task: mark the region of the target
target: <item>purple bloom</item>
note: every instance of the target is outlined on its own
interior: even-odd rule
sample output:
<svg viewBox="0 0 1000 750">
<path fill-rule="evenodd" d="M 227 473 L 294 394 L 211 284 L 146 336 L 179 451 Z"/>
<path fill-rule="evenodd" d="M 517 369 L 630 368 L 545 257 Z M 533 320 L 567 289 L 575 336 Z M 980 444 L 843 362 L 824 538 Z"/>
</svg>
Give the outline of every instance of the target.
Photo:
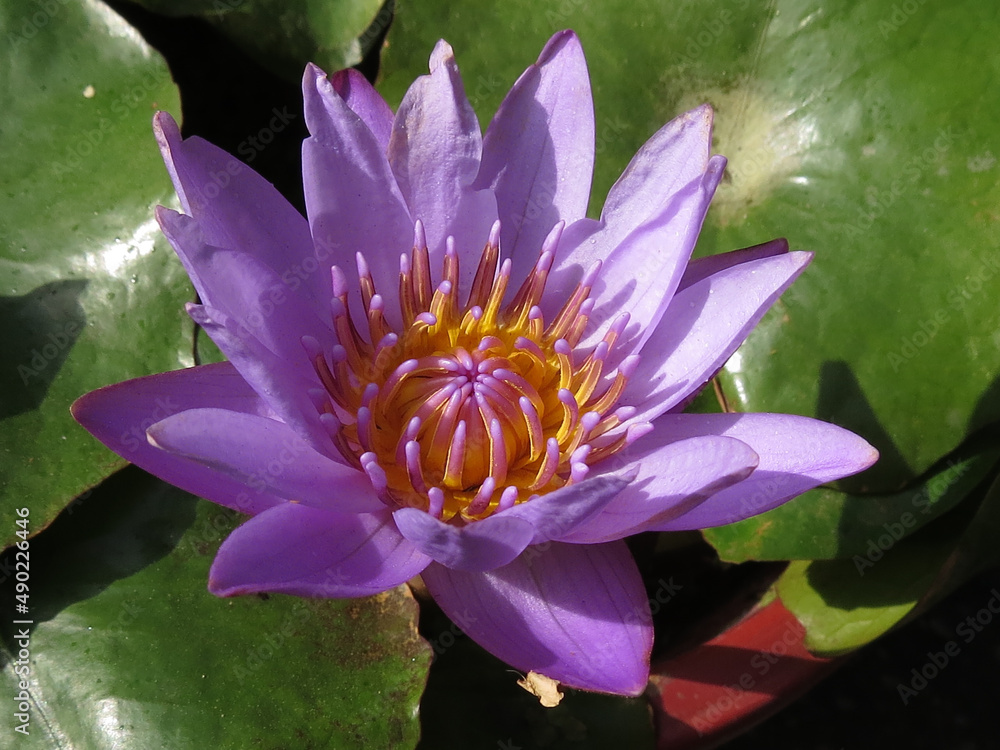
<svg viewBox="0 0 1000 750">
<path fill-rule="evenodd" d="M 420 574 L 437 603 L 474 639 L 510 665 L 589 690 L 636 695 L 646 684 L 652 633 L 647 596 L 623 537 L 643 531 L 693 529 L 725 524 L 768 510 L 814 486 L 865 469 L 878 455 L 866 442 L 843 429 L 808 418 L 770 414 L 681 414 L 680 409 L 708 381 L 811 258 L 781 241 L 692 262 L 689 257 L 726 160 L 709 156 L 712 111 L 704 105 L 667 124 L 643 146 L 608 195 L 600 221 L 585 218 L 594 160 L 594 121 L 586 62 L 574 33 L 556 34 L 508 94 L 484 135 L 465 95 L 451 48 L 440 41 L 430 57 L 430 74 L 415 81 L 395 113 L 354 70 L 328 77 L 313 65 L 304 76 L 305 115 L 311 135 L 302 146 L 307 221 L 254 171 L 198 137 L 182 140 L 174 120 L 161 112 L 154 126 L 184 213 L 161 208 L 156 215 L 201 296 L 188 310 L 230 361 L 125 382 L 87 394 L 73 406 L 76 418 L 115 452 L 186 490 L 253 516 L 223 543 L 211 569 L 209 589 L 220 597 L 265 591 L 324 598 L 374 595 Z"/>
</svg>

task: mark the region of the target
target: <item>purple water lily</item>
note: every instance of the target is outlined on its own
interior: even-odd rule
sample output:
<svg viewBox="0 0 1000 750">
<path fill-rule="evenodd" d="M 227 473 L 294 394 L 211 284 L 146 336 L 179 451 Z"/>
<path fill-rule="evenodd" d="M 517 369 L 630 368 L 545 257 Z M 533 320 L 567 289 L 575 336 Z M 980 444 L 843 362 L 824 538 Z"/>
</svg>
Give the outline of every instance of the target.
<svg viewBox="0 0 1000 750">
<path fill-rule="evenodd" d="M 652 631 L 647 595 L 623 537 L 643 531 L 694 529 L 725 524 L 768 510 L 814 486 L 862 470 L 878 455 L 865 441 L 840 428 L 804 417 L 768 414 L 684 414 L 678 412 L 724 363 L 768 308 L 811 260 L 782 241 L 690 262 L 690 255 L 726 160 L 709 154 L 712 110 L 704 105 L 667 124 L 642 147 L 607 196 L 600 221 L 585 218 L 594 161 L 594 117 L 587 68 L 578 39 L 569 31 L 556 34 L 512 88 L 483 137 L 449 45 L 440 41 L 430 57 L 430 73 L 413 83 L 395 114 L 359 73 L 344 70 L 330 78 L 313 65 L 304 74 L 305 116 L 311 136 L 302 145 L 307 220 L 249 167 L 197 137 L 182 140 L 170 115 L 157 114 L 154 127 L 184 212 L 160 208 L 156 216 L 201 296 L 187 311 L 225 353 L 229 361 L 143 378 L 90 392 L 74 405 L 75 417 L 106 445 L 150 472 L 197 495 L 252 516 L 221 545 L 210 572 L 209 589 L 220 597 L 267 591 L 319 598 L 374 595 L 420 574 L 433 598 L 474 640 L 512 666 L 588 690 L 635 695 L 646 686 Z"/>
</svg>

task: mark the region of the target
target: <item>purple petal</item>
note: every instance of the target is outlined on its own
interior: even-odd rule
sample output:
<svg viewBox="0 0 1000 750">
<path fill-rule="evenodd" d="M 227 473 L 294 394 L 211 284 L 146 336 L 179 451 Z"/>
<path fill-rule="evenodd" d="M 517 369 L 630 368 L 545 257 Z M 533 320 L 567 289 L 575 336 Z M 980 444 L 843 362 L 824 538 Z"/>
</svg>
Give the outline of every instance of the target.
<svg viewBox="0 0 1000 750">
<path fill-rule="evenodd" d="M 366 122 L 348 106 L 322 71 L 313 64 L 306 69 L 303 81 L 305 116 L 311 136 L 304 141 L 302 149 L 304 194 L 315 250 L 316 265 L 301 268 L 305 283 L 316 284 L 330 292 L 330 266 L 338 265 L 350 280 L 352 315 L 360 315 L 361 307 L 357 281 L 356 253 L 362 253 L 368 262 L 377 291 L 386 300 L 385 313 L 392 326 L 401 323 L 397 301 L 398 287 L 398 257 L 412 248 L 413 223 L 388 163 L 384 148 Z"/>
<path fill-rule="evenodd" d="M 640 350 L 659 322 L 671 300 L 694 248 L 710 203 L 724 171 L 726 160 L 718 156 L 712 158 L 703 179 L 689 188 L 682 189 L 664 212 L 635 230 L 616 247 L 604 264 L 592 297 L 595 301 L 592 320 L 599 322 L 584 339 L 583 345 L 597 343 L 617 316 L 624 312 L 630 313 L 630 321 L 608 360 L 608 366 L 615 366 L 629 353 Z"/>
<path fill-rule="evenodd" d="M 423 221 L 433 272 L 440 270 L 448 236 L 453 236 L 460 259 L 460 288 L 467 289 L 475 272 L 479 254 L 486 243 L 491 228 L 497 217 L 496 200 L 491 190 L 479 190 L 472 186 L 480 167 L 482 141 L 478 120 L 466 97 L 451 47 L 443 41 L 439 41 L 430 58 L 430 75 L 419 77 L 406 93 L 397 112 L 389 145 L 389 160 L 412 217 Z"/>
<path fill-rule="evenodd" d="M 446 524 L 423 511 L 415 508 L 402 508 L 394 513 L 396 524 L 401 534 L 414 544 L 419 550 L 446 567 L 477 572 L 492 569 L 508 564 L 524 550 L 532 540 L 534 530 L 531 524 L 518 518 L 498 515 L 461 527 Z"/>
<path fill-rule="evenodd" d="M 159 374 L 107 386 L 84 395 L 72 405 L 72 412 L 77 421 L 110 449 L 145 470 L 187 491 L 243 513 L 256 514 L 280 502 L 280 498 L 263 488 L 252 489 L 224 474 L 189 459 L 156 449 L 147 443 L 146 430 L 155 423 L 188 409 L 219 408 L 251 415 L 268 416 L 273 413 L 230 363 L 226 362 Z"/>
<path fill-rule="evenodd" d="M 220 249 L 207 244 L 198 224 L 192 218 L 161 207 L 156 213 L 161 227 L 188 271 L 203 304 L 222 311 L 242 330 L 246 331 L 277 355 L 299 365 L 308 372 L 312 369 L 299 342 L 303 335 L 314 336 L 327 351 L 336 343 L 332 329 L 316 313 L 309 305 L 256 256 L 239 250 Z"/>
<path fill-rule="evenodd" d="M 712 109 L 705 105 L 672 120 L 646 142 L 609 192 L 600 221 L 583 219 L 568 226 L 548 282 L 549 295 L 557 306 L 571 292 L 583 274 L 595 261 L 608 259 L 616 248 L 638 229 L 670 214 L 670 203 L 682 192 L 689 192 L 702 183 L 709 166 L 709 149 L 711 138 Z M 626 283 L 636 269 L 624 268 Z M 672 251 L 683 255 L 684 247 L 678 247 Z M 672 237 L 670 242 L 675 246 L 680 238 Z M 637 268 L 645 268 L 645 259 Z"/>
<path fill-rule="evenodd" d="M 484 137 L 482 164 L 476 182 L 477 187 L 494 189 L 502 225 L 501 241 L 506 254 L 514 259 L 512 278 L 520 279 L 528 274 L 549 231 L 560 220 L 573 221 L 584 217 L 589 199 L 594 159 L 594 113 L 587 65 L 579 39 L 572 31 L 562 31 L 553 36 L 542 51 L 537 62 L 525 71 L 502 102 Z"/>
<path fill-rule="evenodd" d="M 761 244 L 737 250 L 694 259 L 690 261 L 678 286 L 678 293 L 686 288 L 703 279 L 739 264 L 784 254 L 789 252 L 788 242 L 783 238 L 779 238 Z"/>
<path fill-rule="evenodd" d="M 642 351 L 651 352 L 650 356 L 642 357 L 621 399 L 621 404 L 635 406 L 638 410 L 633 420 L 649 421 L 678 404 L 706 383 L 731 356 L 770 307 L 811 261 L 812 253 L 795 252 L 754 260 L 726 268 L 691 285 L 674 296 L 656 329 L 645 343 Z"/>
<path fill-rule="evenodd" d="M 272 494 L 319 508 L 347 513 L 369 513 L 383 510 L 385 506 L 378 498 L 367 476 L 362 472 L 332 461 L 316 452 L 285 424 L 269 418 L 215 408 L 201 408 L 188 410 L 159 421 L 147 430 L 147 438 L 156 447 L 173 454 L 186 457 L 217 470 L 252 488 L 263 488 Z"/>
<path fill-rule="evenodd" d="M 641 147 L 609 192 L 602 213 L 602 220 L 614 229 L 607 239 L 615 245 L 633 228 L 642 223 L 688 184 L 701 179 L 708 167 L 713 115 L 711 107 L 706 104 L 681 115 L 664 126 Z M 613 239 L 615 232 L 619 233 L 618 239 Z"/>
<path fill-rule="evenodd" d="M 488 651 L 522 672 L 535 671 L 575 688 L 626 695 L 641 695 L 648 678 L 648 662 L 653 641 L 648 600 L 637 568 L 624 542 L 596 545 L 569 545 L 552 542 L 529 548 L 508 566 L 485 573 L 468 573 L 431 563 L 423 573 L 423 580 L 437 603 L 466 633 Z"/>
<path fill-rule="evenodd" d="M 561 541 L 586 544 L 611 541 L 648 530 L 690 511 L 718 491 L 750 476 L 758 464 L 758 455 L 743 442 L 732 438 L 708 436 L 672 442 L 658 429 L 636 441 L 620 459 L 632 462 L 639 468 L 636 479 L 608 504 L 600 515 L 563 537 Z"/>
<path fill-rule="evenodd" d="M 664 524 L 655 526 L 655 530 L 673 531 L 706 528 L 734 522 L 769 510 L 818 485 L 859 472 L 872 465 L 878 457 L 877 451 L 859 436 L 834 425 L 801 416 L 773 414 L 666 414 L 656 420 L 657 432 L 662 431 L 665 439 L 678 440 L 701 435 L 716 435 L 732 437 L 750 446 L 760 457 L 759 466 L 749 478 L 717 493 L 689 512 Z"/>
<path fill-rule="evenodd" d="M 514 517 L 528 521 L 535 531 L 531 544 L 538 544 L 550 540 L 562 540 L 575 529 L 601 513 L 637 476 L 636 467 L 631 467 L 625 471 L 589 477 L 580 482 L 517 505 L 497 515 L 498 518 Z"/>
<path fill-rule="evenodd" d="M 359 71 L 350 68 L 334 73 L 331 77 L 331 83 L 334 89 L 352 111 L 360 117 L 375 137 L 383 151 L 387 152 L 394 116 L 392 110 L 382 97 Z"/>
<path fill-rule="evenodd" d="M 373 595 L 394 587 L 420 573 L 430 561 L 398 533 L 388 511 L 369 514 L 342 514 L 290 502 L 280 504 L 253 518 L 235 530 L 222 544 L 209 572 L 209 590 L 220 597 L 262 592 L 274 592 L 310 597 L 346 598 Z"/>
<path fill-rule="evenodd" d="M 184 211 L 198 222 L 207 244 L 222 248 L 245 251 L 272 269 L 280 279 L 313 250 L 307 222 L 295 208 L 268 182 L 243 162 L 199 137 L 182 140 L 176 123 L 169 114 L 160 111 L 154 118 L 154 132 Z M 329 295 L 328 289 L 308 287 L 301 292 L 318 312 L 325 309 Z"/>
<path fill-rule="evenodd" d="M 289 360 L 277 355 L 224 313 L 201 305 L 188 304 L 187 310 L 192 320 L 203 328 L 243 377 L 267 402 L 279 419 L 294 430 L 318 452 L 336 461 L 345 462 L 319 420 L 319 411 L 309 395 L 310 390 L 322 389 L 322 385 L 315 373 L 304 367 L 301 360 Z"/>
</svg>

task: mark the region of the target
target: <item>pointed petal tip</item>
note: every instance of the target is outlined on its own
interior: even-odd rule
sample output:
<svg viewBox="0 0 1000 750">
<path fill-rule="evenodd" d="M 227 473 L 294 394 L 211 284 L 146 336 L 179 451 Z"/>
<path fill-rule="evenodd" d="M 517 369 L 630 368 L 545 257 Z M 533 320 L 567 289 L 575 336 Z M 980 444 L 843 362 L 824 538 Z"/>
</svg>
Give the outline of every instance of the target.
<svg viewBox="0 0 1000 750">
<path fill-rule="evenodd" d="M 537 60 L 536 65 L 541 66 L 549 62 L 561 53 L 567 50 L 571 51 L 575 54 L 582 54 L 582 45 L 578 36 L 572 29 L 565 29 L 557 32 L 549 39 L 543 48 Z"/>
<path fill-rule="evenodd" d="M 179 130 L 176 122 L 173 117 L 169 112 L 163 110 L 159 110 L 153 114 L 152 120 L 154 132 L 158 134 L 168 131 L 176 132 Z"/>
<path fill-rule="evenodd" d="M 644 663 L 632 665 L 622 665 L 622 669 L 625 674 L 617 675 L 604 674 L 600 678 L 583 680 L 578 680 L 576 685 L 567 684 L 567 686 L 598 693 L 631 697 L 640 697 L 647 689 L 649 678 L 649 661 L 648 656 Z M 630 666 L 639 669 L 630 670 Z"/>
<path fill-rule="evenodd" d="M 865 455 L 861 456 L 859 462 L 862 465 L 858 472 L 868 469 L 876 463 L 880 457 L 880 452 L 873 446 L 865 440 L 861 439 L 865 446 Z"/>
<path fill-rule="evenodd" d="M 305 67 L 303 78 L 304 78 L 304 82 L 314 82 L 319 79 L 328 77 L 325 71 L 316 64 L 311 62 L 308 62 Z"/>
<path fill-rule="evenodd" d="M 182 142 L 182 138 L 178 124 L 169 112 L 160 110 L 153 115 L 152 126 L 154 136 L 163 158 L 169 165 L 172 160 L 171 151 Z"/>
<path fill-rule="evenodd" d="M 711 104 L 706 102 L 691 110 L 686 114 L 693 120 L 700 120 L 710 126 L 714 118 L 714 109 Z"/>
<path fill-rule="evenodd" d="M 213 562 L 209 572 L 207 586 L 207 590 L 213 595 L 220 598 L 229 598 L 259 593 L 263 593 L 266 589 L 262 586 L 256 586 L 252 584 L 248 584 L 234 585 L 221 580 L 215 568 L 219 560 L 218 555 Z"/>
<path fill-rule="evenodd" d="M 443 39 L 439 39 L 434 48 L 429 59 L 429 70 L 432 73 L 443 64 L 450 62 L 454 64 L 455 60 L 454 51 L 451 45 Z"/>
<path fill-rule="evenodd" d="M 815 257 L 815 252 L 811 251 L 789 251 L 788 248 L 787 241 L 783 240 L 785 247 L 783 254 L 796 258 L 802 269 L 811 264 Z"/>
</svg>

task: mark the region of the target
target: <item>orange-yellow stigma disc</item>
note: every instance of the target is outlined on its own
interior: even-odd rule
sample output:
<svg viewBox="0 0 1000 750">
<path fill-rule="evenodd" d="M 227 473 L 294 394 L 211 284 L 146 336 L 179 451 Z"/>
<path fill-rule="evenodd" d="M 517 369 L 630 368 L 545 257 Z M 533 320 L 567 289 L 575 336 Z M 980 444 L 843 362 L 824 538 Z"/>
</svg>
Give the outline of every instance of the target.
<svg viewBox="0 0 1000 750">
<path fill-rule="evenodd" d="M 459 260 L 449 239 L 440 284 L 432 285 L 428 251 L 418 222 L 413 252 L 401 258 L 399 284 L 402 331 L 391 330 L 364 257 L 358 256 L 361 295 L 369 336 L 361 337 L 349 312 L 345 274 L 333 268 L 333 325 L 340 344 L 324 353 L 314 339 L 302 339 L 324 388 L 321 419 L 345 459 L 366 471 L 387 504 L 423 508 L 444 521 L 481 519 L 499 510 L 581 480 L 593 464 L 621 449 L 634 438 L 632 432 L 618 428 L 632 410 L 614 408 L 638 359 L 627 356 L 613 372 L 605 371 L 608 354 L 628 322 L 627 313 L 617 318 L 599 343 L 585 354 L 575 350 L 584 333 L 593 304 L 587 300 L 601 264 L 592 267 L 547 326 L 539 306 L 562 228 L 560 223 L 546 239 L 534 268 L 509 304 L 502 304 L 510 281 L 511 261 L 499 262 L 499 223 L 494 225 L 464 305 L 458 298 Z"/>
</svg>

